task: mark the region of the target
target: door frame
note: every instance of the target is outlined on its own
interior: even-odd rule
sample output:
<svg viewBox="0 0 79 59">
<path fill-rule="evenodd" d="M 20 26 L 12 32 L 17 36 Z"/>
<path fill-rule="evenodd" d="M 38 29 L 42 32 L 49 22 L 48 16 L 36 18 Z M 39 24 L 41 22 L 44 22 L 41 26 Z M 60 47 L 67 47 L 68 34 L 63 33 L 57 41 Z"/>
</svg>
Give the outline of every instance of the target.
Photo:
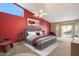
<svg viewBox="0 0 79 59">
<path fill-rule="evenodd" d="M 61 26 L 63 25 L 67 25 L 65 24 L 69 25 L 67 24 L 72 25 L 72 39 L 73 37 L 72 43 L 74 41 L 75 29 L 75 24 L 79 24 L 79 20 L 75 20 L 77 21 L 66 22 L 62 22 L 56 23 L 56 27 L 59 26 L 59 29 L 56 29 L 59 31 L 56 31 L 57 37 L 61 37 Z M 78 29 L 79 29 L 79 28 L 78 27 Z M 57 33 L 58 32 L 60 33 Z M 78 33 L 79 33 L 79 32 L 78 31 Z"/>
</svg>

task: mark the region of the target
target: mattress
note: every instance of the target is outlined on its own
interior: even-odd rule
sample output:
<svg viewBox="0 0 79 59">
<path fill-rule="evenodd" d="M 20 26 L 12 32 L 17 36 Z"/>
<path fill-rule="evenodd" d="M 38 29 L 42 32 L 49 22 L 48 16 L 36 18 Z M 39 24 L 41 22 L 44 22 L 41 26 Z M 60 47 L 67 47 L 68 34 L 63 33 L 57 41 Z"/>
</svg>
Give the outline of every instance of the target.
<svg viewBox="0 0 79 59">
<path fill-rule="evenodd" d="M 37 41 L 37 45 L 34 47 L 40 50 L 42 50 L 43 49 L 56 42 L 56 37 L 54 36 L 49 36 L 41 38 Z M 31 46 L 32 44 L 32 40 L 33 38 L 29 39 L 26 39 L 26 43 L 30 44 Z"/>
</svg>

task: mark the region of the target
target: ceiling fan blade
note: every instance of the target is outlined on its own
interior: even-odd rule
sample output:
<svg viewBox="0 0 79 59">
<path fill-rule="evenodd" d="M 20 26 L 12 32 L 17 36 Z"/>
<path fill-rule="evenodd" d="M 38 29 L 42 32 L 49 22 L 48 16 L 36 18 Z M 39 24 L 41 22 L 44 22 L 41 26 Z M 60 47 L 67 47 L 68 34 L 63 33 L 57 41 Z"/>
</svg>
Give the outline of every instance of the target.
<svg viewBox="0 0 79 59">
<path fill-rule="evenodd" d="M 49 15 L 47 13 L 43 12 L 45 10 L 41 9 L 38 13 L 36 12 L 35 11 L 33 16 L 38 17 L 38 16 L 41 17 L 45 15 Z"/>
<path fill-rule="evenodd" d="M 41 17 L 43 17 L 45 15 L 49 15 L 46 13 L 42 13 L 38 16 Z"/>
<path fill-rule="evenodd" d="M 49 15 L 47 13 L 43 13 L 43 15 Z"/>
</svg>

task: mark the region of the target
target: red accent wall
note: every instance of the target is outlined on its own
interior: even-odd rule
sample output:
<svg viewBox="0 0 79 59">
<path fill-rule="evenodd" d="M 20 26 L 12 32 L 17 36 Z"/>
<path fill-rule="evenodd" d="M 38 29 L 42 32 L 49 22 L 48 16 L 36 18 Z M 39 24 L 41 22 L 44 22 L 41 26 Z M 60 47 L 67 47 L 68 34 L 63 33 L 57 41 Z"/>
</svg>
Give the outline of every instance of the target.
<svg viewBox="0 0 79 59">
<path fill-rule="evenodd" d="M 51 24 L 46 21 L 42 18 L 37 17 L 33 17 L 33 13 L 29 12 L 31 11 L 25 10 L 25 15 L 24 15 L 26 19 L 29 18 L 37 20 L 39 20 L 40 24 L 40 26 L 38 27 L 43 28 L 41 29 L 45 31 L 45 34 L 48 34 L 51 30 Z M 29 27 L 31 26 L 26 26 Z M 33 26 L 32 25 L 32 27 L 33 27 Z"/>
<path fill-rule="evenodd" d="M 15 42 L 16 40 L 17 42 L 17 34 L 21 32 L 24 28 L 30 27 L 34 27 L 32 26 L 28 26 L 27 23 L 27 18 L 30 18 L 35 19 L 40 21 L 40 26 L 39 27 L 43 29 L 47 35 L 50 31 L 50 27 L 51 29 L 50 24 L 51 23 L 49 23 L 43 19 L 41 17 L 39 20 L 38 16 L 36 19 L 36 17 L 32 17 L 33 14 L 29 11 L 28 10 L 24 10 L 25 15 L 24 16 L 24 17 L 17 16 L 5 13 L 1 12 L 0 13 L 0 35 L 1 37 L 5 37 L 10 39 Z"/>
<path fill-rule="evenodd" d="M 11 39 L 13 41 L 18 41 L 16 40 L 17 38 L 17 34 L 23 30 L 26 26 L 26 22 L 25 18 L 21 17 L 8 14 L 4 13 L 1 13 L 0 11 L 0 35 L 1 37 L 5 37 Z"/>
</svg>

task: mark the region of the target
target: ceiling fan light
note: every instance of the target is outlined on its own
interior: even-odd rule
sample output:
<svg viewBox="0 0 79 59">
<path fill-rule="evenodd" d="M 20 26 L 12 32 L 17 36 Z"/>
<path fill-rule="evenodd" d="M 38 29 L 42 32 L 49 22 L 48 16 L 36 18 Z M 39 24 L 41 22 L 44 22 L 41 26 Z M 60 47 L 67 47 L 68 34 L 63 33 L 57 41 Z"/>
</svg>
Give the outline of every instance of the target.
<svg viewBox="0 0 79 59">
<path fill-rule="evenodd" d="M 45 10 L 42 9 L 38 12 L 41 13 Z"/>
</svg>

